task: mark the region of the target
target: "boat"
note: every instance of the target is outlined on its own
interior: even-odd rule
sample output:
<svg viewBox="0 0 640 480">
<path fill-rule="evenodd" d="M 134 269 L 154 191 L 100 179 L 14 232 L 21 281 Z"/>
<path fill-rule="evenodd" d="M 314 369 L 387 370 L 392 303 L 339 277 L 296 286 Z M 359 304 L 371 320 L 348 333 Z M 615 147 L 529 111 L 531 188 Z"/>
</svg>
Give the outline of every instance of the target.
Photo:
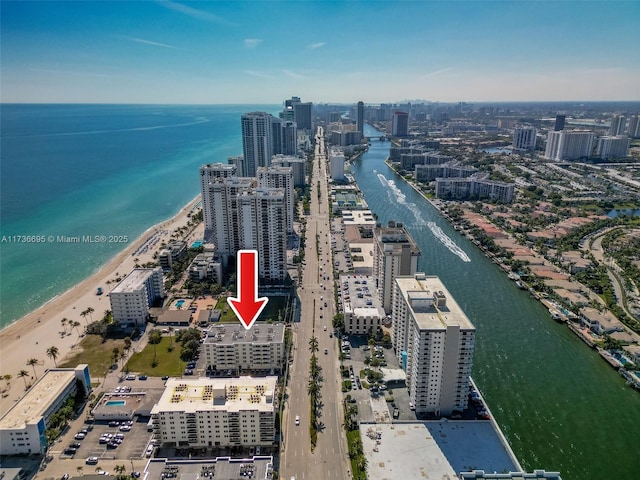
<svg viewBox="0 0 640 480">
<path fill-rule="evenodd" d="M 522 281 L 518 280 L 515 283 L 520 289 L 525 290 L 527 289 L 527 287 Z"/>
<path fill-rule="evenodd" d="M 562 322 L 565 320 L 564 319 L 560 312 L 554 309 L 549 309 L 549 312 L 554 320 L 558 322 Z"/>
</svg>

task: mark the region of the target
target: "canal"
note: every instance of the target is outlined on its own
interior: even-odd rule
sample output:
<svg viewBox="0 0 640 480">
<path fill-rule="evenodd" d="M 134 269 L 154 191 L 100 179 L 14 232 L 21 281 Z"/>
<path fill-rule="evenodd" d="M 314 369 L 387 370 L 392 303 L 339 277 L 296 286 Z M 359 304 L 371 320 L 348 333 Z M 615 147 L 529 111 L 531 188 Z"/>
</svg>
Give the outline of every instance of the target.
<svg viewBox="0 0 640 480">
<path fill-rule="evenodd" d="M 477 337 L 474 359 L 473 376 L 486 398 L 492 411 L 524 469 L 531 471 L 535 468 L 561 472 L 563 480 L 637 479 L 640 471 L 640 459 L 637 448 L 640 443 L 640 395 L 627 386 L 622 378 L 564 326 L 553 321 L 547 310 L 526 292 L 522 291 L 469 241 L 453 229 L 430 204 L 383 163 L 388 156 L 390 143 L 372 139 L 370 149 L 351 166 L 352 172 L 370 208 L 384 225 L 388 220 L 403 221 L 422 250 L 418 270 L 439 276 L 476 327 Z M 364 135 L 371 135 L 377 132 L 367 125 Z"/>
</svg>

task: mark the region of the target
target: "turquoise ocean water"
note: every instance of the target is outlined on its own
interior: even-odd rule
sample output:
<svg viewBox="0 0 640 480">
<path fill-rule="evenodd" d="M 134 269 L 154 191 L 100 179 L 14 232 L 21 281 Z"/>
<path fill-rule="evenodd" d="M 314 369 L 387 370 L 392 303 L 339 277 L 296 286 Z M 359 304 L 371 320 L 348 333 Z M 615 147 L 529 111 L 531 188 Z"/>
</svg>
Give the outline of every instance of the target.
<svg viewBox="0 0 640 480">
<path fill-rule="evenodd" d="M 271 105 L 177 106 L 139 105 L 25 105 L 3 104 L 0 108 L 0 304 L 0 328 L 4 327 L 92 274 L 151 226 L 172 216 L 199 193 L 198 167 L 203 163 L 226 162 L 228 156 L 242 154 L 240 119 L 242 113 L 259 110 L 275 113 L 280 107 Z M 57 236 L 84 236 L 127 235 L 129 243 L 60 243 Z M 16 242 L 18 236 L 40 236 L 46 239 L 43 243 Z"/>
</svg>

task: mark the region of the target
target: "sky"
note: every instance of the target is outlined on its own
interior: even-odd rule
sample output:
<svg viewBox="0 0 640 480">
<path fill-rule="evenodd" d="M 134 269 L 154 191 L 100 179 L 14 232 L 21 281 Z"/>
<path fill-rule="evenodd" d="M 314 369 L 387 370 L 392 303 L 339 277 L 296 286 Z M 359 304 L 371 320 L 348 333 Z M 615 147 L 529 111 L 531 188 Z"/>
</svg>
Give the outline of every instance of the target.
<svg viewBox="0 0 640 480">
<path fill-rule="evenodd" d="M 102 1 L 0 1 L 0 102 L 13 103 L 278 104 L 293 95 L 318 103 L 389 102 L 416 99 L 446 102 L 469 101 L 553 101 L 640 100 L 640 1 L 530 1 L 255 1 Z"/>
</svg>

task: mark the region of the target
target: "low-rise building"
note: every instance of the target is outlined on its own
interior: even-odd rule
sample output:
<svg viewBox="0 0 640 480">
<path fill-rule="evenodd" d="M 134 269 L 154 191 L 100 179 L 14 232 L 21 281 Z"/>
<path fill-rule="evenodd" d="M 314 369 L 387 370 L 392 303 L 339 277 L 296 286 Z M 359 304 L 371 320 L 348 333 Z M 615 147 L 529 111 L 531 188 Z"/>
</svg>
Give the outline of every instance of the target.
<svg viewBox="0 0 640 480">
<path fill-rule="evenodd" d="M 185 241 L 173 240 L 158 252 L 158 265 L 165 271 L 170 271 L 174 263 L 186 257 L 187 253 L 187 245 Z"/>
<path fill-rule="evenodd" d="M 222 282 L 222 259 L 218 256 L 214 244 L 208 243 L 203 245 L 204 251 L 196 256 L 188 269 L 190 280 L 196 282 L 208 281 L 218 283 Z"/>
<path fill-rule="evenodd" d="M 235 374 L 246 373 L 271 375 L 284 371 L 285 362 L 284 325 L 254 325 L 249 331 L 238 324 L 212 326 L 209 330 L 202 346 L 205 356 L 206 367 L 208 371 L 220 371 L 231 370 Z"/>
<path fill-rule="evenodd" d="M 611 312 L 607 311 L 602 312 L 592 307 L 583 307 L 579 313 L 579 317 L 582 324 L 587 327 L 595 333 L 600 335 L 623 331 L 624 330 L 623 325 Z"/>
<path fill-rule="evenodd" d="M 205 447 L 246 446 L 268 446 L 273 444 L 275 436 L 276 394 L 277 376 L 256 378 L 249 377 L 231 378 L 200 378 L 187 380 L 174 378 L 167 380 L 163 395 L 151 411 L 155 437 L 163 446 L 201 448 Z"/>
<path fill-rule="evenodd" d="M 68 399 L 76 395 L 79 389 L 83 391 L 85 398 L 91 392 L 91 381 L 88 364 L 81 364 L 74 368 L 56 368 L 47 370 L 0 420 L 0 455 L 15 455 L 44 454 L 48 446 L 45 433 L 49 426 L 51 417 L 61 408 Z"/>
</svg>

